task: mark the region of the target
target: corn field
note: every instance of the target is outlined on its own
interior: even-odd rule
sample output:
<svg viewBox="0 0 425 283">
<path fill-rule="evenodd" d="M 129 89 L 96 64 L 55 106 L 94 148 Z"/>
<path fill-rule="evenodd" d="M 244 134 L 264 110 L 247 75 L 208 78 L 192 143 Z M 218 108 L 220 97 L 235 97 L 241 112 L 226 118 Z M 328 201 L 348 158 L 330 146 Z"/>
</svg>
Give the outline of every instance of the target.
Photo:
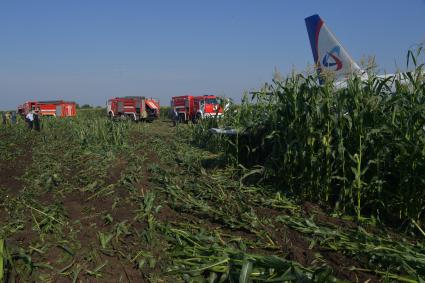
<svg viewBox="0 0 425 283">
<path fill-rule="evenodd" d="M 251 96 L 245 95 L 241 105 L 235 105 L 228 110 L 223 121 L 210 121 L 193 129 L 193 139 L 196 143 L 225 151 L 225 159 L 248 166 L 261 165 L 261 178 L 276 183 L 277 190 L 297 197 L 331 206 L 335 212 L 355 215 L 359 221 L 365 216 L 383 220 L 402 222 L 408 220 L 423 224 L 425 199 L 425 89 L 424 66 L 417 61 L 423 54 L 423 49 L 408 53 L 408 66 L 414 66 L 412 71 L 385 78 L 370 73 L 366 81 L 354 76 L 348 80 L 344 88 L 336 88 L 332 82 L 320 87 L 317 76 L 294 74 L 282 80 L 276 80 Z M 236 128 L 240 133 L 236 136 L 213 136 L 206 130 L 211 126 L 216 126 Z"/>
</svg>

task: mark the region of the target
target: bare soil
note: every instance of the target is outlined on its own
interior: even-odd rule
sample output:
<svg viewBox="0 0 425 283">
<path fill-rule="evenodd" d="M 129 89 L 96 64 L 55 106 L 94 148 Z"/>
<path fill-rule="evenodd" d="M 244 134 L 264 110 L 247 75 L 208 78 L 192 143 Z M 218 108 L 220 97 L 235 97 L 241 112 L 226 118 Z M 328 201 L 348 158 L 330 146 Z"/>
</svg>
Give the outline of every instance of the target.
<svg viewBox="0 0 425 283">
<path fill-rule="evenodd" d="M 25 172 L 28 167 L 32 164 L 32 156 L 31 143 L 26 143 L 18 145 L 27 152 L 25 155 L 16 155 L 13 159 L 9 160 L 0 160 L 0 188 L 6 189 L 7 193 L 14 196 L 18 195 L 23 188 L 23 183 L 21 179 L 20 179 Z"/>
</svg>

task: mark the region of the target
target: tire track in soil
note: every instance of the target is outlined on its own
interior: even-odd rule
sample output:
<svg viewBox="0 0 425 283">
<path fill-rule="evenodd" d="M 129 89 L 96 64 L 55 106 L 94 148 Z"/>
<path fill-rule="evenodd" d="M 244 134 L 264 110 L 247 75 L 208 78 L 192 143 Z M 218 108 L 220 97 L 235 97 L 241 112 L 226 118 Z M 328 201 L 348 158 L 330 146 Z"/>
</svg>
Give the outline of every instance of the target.
<svg viewBox="0 0 425 283">
<path fill-rule="evenodd" d="M 78 229 L 76 241 L 80 244 L 81 248 L 77 251 L 76 258 L 76 262 L 86 262 L 85 257 L 95 250 L 99 257 L 98 260 L 108 263 L 102 270 L 102 278 L 96 279 L 86 274 L 82 274 L 79 278 L 89 282 L 147 282 L 141 272 L 127 259 L 122 256 L 121 253 L 131 254 L 139 248 L 135 243 L 137 240 L 133 234 L 144 229 L 145 224 L 134 220 L 135 215 L 136 205 L 128 200 L 129 194 L 128 190 L 118 186 L 114 189 L 114 193 L 105 197 L 99 197 L 91 198 L 92 193 L 76 190 L 66 195 L 62 200 L 65 209 L 68 213 L 68 218 Z M 105 223 L 104 215 L 111 215 L 114 224 L 126 221 L 130 226 L 131 235 L 127 236 L 116 243 L 111 242 L 113 254 L 103 253 L 99 243 L 98 232 L 109 233 L 113 227 L 109 224 Z M 104 186 L 116 184 L 120 179 L 123 172 L 128 163 L 125 156 L 118 156 L 115 162 L 108 168 Z M 119 201 L 114 207 L 114 199 L 119 199 Z"/>
</svg>

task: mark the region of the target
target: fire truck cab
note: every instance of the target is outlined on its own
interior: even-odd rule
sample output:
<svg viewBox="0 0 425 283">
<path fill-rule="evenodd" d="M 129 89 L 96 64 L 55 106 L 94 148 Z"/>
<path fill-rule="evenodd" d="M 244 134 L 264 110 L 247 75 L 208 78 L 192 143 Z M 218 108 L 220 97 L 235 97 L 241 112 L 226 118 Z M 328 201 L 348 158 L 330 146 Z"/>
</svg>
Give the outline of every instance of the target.
<svg viewBox="0 0 425 283">
<path fill-rule="evenodd" d="M 186 122 L 191 121 L 195 123 L 200 119 L 211 117 L 219 117 L 223 115 L 223 111 L 216 96 L 212 95 L 196 96 L 187 95 L 183 96 L 178 96 L 172 97 L 171 104 L 171 109 L 177 116 L 178 122 Z"/>
<path fill-rule="evenodd" d="M 145 120 L 148 121 L 152 121 L 159 117 L 159 100 L 154 99 L 152 98 L 148 99 L 142 96 L 127 96 L 125 97 L 116 97 L 108 100 L 107 105 L 107 113 L 110 118 L 129 118 L 135 121 Z"/>
</svg>

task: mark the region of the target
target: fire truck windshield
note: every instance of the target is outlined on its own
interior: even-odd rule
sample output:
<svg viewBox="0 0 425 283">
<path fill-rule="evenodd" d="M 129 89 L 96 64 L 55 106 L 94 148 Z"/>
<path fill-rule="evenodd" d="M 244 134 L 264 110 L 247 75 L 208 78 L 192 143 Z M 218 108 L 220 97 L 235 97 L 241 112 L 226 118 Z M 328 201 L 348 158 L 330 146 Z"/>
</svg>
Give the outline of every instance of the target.
<svg viewBox="0 0 425 283">
<path fill-rule="evenodd" d="M 216 98 L 209 98 L 205 99 L 206 104 L 211 104 L 215 105 L 219 103 L 218 102 Z"/>
</svg>

